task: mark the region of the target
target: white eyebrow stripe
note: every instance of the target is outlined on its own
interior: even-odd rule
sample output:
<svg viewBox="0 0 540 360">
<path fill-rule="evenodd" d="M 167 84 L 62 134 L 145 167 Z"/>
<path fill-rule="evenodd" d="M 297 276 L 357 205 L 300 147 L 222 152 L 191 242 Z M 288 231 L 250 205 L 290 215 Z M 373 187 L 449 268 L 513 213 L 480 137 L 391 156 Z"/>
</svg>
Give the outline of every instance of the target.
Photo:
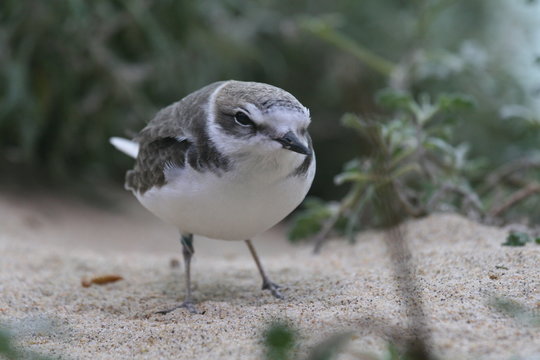
<svg viewBox="0 0 540 360">
<path fill-rule="evenodd" d="M 266 117 L 272 117 L 273 122 L 273 126 L 276 130 L 280 132 L 294 130 L 298 131 L 304 129 L 308 127 L 310 123 L 310 118 L 304 112 L 300 112 L 293 110 L 289 108 L 276 108 L 270 112 L 266 113 Z"/>
<path fill-rule="evenodd" d="M 226 81 L 215 89 L 209 97 L 208 101 L 206 105 L 207 114 L 209 121 L 210 124 L 213 124 L 215 120 L 215 114 L 216 98 L 221 89 L 231 82 L 230 81 Z"/>
</svg>

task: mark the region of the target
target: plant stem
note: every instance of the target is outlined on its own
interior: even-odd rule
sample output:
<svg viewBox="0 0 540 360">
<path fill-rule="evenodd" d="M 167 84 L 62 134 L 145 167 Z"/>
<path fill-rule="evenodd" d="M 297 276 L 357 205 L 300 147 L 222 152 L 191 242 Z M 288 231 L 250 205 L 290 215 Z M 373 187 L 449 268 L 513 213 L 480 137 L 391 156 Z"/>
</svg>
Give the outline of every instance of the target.
<svg viewBox="0 0 540 360">
<path fill-rule="evenodd" d="M 532 159 L 524 158 L 526 159 L 521 159 L 505 164 L 490 174 L 487 178 L 485 183 L 478 192 L 482 195 L 486 195 L 490 191 L 506 178 L 510 177 L 512 175 L 517 172 L 524 171 L 528 170 L 532 168 L 540 168 L 540 160 L 536 159 Z"/>
<path fill-rule="evenodd" d="M 526 187 L 514 193 L 500 206 L 495 208 L 490 211 L 490 215 L 493 217 L 497 217 L 505 212 L 518 203 L 526 199 L 532 195 L 540 192 L 540 183 L 532 183 Z"/>
<path fill-rule="evenodd" d="M 315 35 L 329 43 L 351 54 L 367 66 L 385 76 L 389 77 L 395 69 L 396 65 L 371 51 L 356 41 L 332 28 L 321 20 L 317 19 L 311 19 L 300 22 L 300 24 L 303 29 Z"/>
<path fill-rule="evenodd" d="M 336 223 L 343 214 L 349 209 L 353 208 L 360 201 L 367 190 L 362 186 L 357 185 L 350 191 L 349 195 L 344 198 L 341 202 L 338 211 L 329 219 L 324 224 L 321 230 L 317 234 L 314 239 L 314 243 L 315 243 L 313 251 L 314 254 L 318 254 L 328 237 L 328 235 L 333 228 Z"/>
</svg>

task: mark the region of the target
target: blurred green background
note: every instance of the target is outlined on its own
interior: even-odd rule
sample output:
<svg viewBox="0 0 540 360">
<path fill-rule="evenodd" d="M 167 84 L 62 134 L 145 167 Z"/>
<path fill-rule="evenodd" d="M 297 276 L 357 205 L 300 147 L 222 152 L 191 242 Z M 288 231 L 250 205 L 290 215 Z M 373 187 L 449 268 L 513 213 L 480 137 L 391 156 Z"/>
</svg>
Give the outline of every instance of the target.
<svg viewBox="0 0 540 360">
<path fill-rule="evenodd" d="M 472 96 L 477 105 L 456 128 L 454 143 L 468 143 L 472 157 L 482 160 L 485 172 L 507 161 L 537 153 L 540 146 L 538 114 L 540 107 L 540 4 L 530 0 L 298 0 L 294 1 L 260 0 L 240 1 L 136 0 L 3 0 L 0 4 L 0 182 L 7 183 L 31 182 L 56 186 L 95 186 L 112 181 L 120 183 L 132 160 L 114 150 L 107 141 L 111 135 L 129 136 L 140 130 L 156 111 L 210 82 L 231 79 L 266 82 L 288 90 L 311 110 L 313 122 L 311 131 L 318 157 L 318 174 L 311 194 L 327 199 L 339 198 L 345 190 L 334 186 L 333 179 L 346 161 L 369 150 L 361 138 L 341 126 L 339 120 L 347 112 L 368 116 L 385 115 L 373 100 L 375 92 L 389 87 L 417 94 L 421 92 L 434 96 L 443 92 L 457 92 Z"/>
</svg>

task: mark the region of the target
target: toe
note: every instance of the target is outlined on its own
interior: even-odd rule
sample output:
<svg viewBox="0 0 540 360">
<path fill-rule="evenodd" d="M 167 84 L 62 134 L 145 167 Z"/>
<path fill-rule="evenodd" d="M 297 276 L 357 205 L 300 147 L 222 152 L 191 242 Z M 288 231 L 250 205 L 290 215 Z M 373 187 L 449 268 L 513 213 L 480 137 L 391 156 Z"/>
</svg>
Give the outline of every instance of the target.
<svg viewBox="0 0 540 360">
<path fill-rule="evenodd" d="M 284 299 L 284 297 L 279 290 L 280 286 L 272 282 L 264 282 L 263 285 L 262 289 L 265 290 L 269 290 L 274 297 L 280 299 Z"/>
<path fill-rule="evenodd" d="M 193 302 L 189 301 L 185 302 L 183 302 L 183 303 L 172 308 L 159 311 L 156 312 L 156 314 L 164 315 L 169 313 L 175 310 L 180 308 L 184 308 L 193 314 L 201 314 L 204 312 L 199 311 Z"/>
</svg>

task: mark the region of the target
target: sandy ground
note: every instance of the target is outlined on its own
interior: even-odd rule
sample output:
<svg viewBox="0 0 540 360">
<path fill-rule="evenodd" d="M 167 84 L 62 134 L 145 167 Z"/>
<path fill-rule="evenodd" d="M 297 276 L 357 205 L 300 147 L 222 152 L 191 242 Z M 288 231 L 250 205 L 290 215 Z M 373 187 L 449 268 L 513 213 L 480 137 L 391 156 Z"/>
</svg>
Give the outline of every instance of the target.
<svg viewBox="0 0 540 360">
<path fill-rule="evenodd" d="M 0 193 L 0 325 L 10 328 L 19 346 L 53 356 L 71 359 L 118 359 L 122 358 L 173 359 L 263 359 L 262 333 L 272 320 L 284 319 L 297 329 L 302 341 L 297 350 L 301 359 L 318 342 L 336 332 L 353 331 L 352 338 L 338 359 L 360 359 L 363 353 L 382 354 L 386 343 L 379 330 L 365 325 L 366 320 L 397 326 L 405 325 L 402 300 L 397 294 L 382 234 L 375 232 L 361 233 L 355 246 L 336 240 L 324 248 L 321 256 L 312 256 L 310 247 L 289 245 L 283 238 L 283 228 L 273 229 L 254 242 L 273 281 L 282 285 L 286 300 L 281 301 L 260 290 L 260 278 L 243 242 L 196 240 L 196 257 L 192 268 L 196 300 L 203 315 L 193 315 L 181 309 L 163 316 L 154 313 L 182 301 L 184 290 L 182 266 L 173 267 L 170 263 L 181 259 L 176 230 L 161 223 L 128 197 L 118 194 L 118 206 L 112 210 L 44 196 L 23 197 Z M 445 359 L 540 359 L 540 328 L 521 323 L 492 309 L 488 304 L 493 296 L 506 296 L 540 312 L 540 246 L 530 244 L 522 248 L 501 247 L 507 233 L 499 229 L 482 226 L 454 215 L 446 214 L 408 223 L 406 230 L 427 315 L 435 353 Z M 102 286 L 82 287 L 80 280 L 106 274 L 119 274 L 124 280 Z"/>
</svg>

